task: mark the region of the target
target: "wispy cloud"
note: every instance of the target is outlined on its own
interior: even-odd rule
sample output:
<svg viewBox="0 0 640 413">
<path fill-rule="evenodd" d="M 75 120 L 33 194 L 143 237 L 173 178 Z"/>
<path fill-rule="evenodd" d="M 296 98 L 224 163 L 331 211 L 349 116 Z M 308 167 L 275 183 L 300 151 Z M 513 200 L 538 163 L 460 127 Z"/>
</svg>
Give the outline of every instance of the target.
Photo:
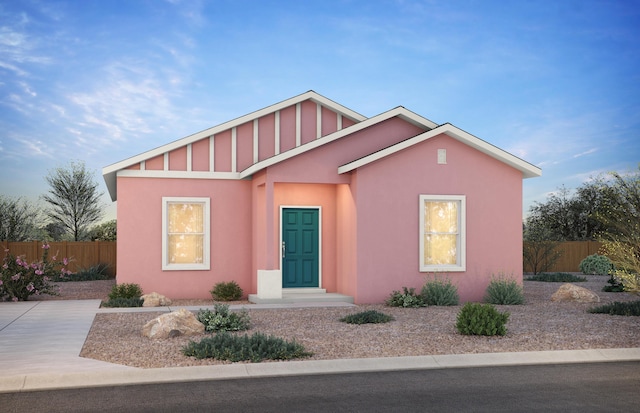
<svg viewBox="0 0 640 413">
<path fill-rule="evenodd" d="M 595 153 L 599 150 L 597 148 L 593 148 L 586 151 L 573 155 L 573 158 L 577 158 L 594 153 Z"/>
<path fill-rule="evenodd" d="M 102 79 L 91 86 L 90 90 L 72 93 L 68 97 L 80 114 L 80 120 L 72 129 L 77 138 L 89 135 L 100 144 L 112 145 L 114 141 L 126 141 L 157 130 L 157 123 L 171 123 L 175 118 L 175 111 L 171 99 L 173 81 L 162 78 L 160 73 L 144 67 L 144 62 L 128 60 L 111 63 L 104 70 Z M 82 145 L 85 141 L 77 140 Z"/>
<path fill-rule="evenodd" d="M 203 12 L 204 5 L 201 0 L 165 0 L 169 3 L 177 8 L 179 15 L 183 16 L 188 22 L 197 26 L 202 27 L 206 23 L 206 19 Z"/>
</svg>

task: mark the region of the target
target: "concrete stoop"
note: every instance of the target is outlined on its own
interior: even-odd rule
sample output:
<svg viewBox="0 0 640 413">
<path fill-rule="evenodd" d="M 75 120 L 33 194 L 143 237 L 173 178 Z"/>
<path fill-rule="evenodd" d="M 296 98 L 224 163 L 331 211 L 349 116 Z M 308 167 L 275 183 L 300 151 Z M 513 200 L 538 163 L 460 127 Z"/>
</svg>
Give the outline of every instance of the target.
<svg viewBox="0 0 640 413">
<path fill-rule="evenodd" d="M 353 297 L 337 293 L 321 293 L 283 293 L 282 298 L 261 298 L 256 294 L 249 294 L 248 299 L 251 303 L 260 304 L 284 304 L 307 303 L 344 303 L 353 304 L 354 300 Z"/>
</svg>

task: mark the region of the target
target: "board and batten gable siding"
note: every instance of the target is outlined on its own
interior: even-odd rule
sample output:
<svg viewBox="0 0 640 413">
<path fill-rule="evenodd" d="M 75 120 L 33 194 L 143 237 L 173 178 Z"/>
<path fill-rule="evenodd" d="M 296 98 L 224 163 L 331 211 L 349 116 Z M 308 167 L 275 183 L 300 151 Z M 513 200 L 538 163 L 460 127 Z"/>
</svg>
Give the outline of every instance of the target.
<svg viewBox="0 0 640 413">
<path fill-rule="evenodd" d="M 320 104 L 311 100 L 307 100 L 266 115 L 177 148 L 125 168 L 126 170 L 149 171 L 210 172 L 238 173 L 257 163 L 355 124 L 354 120 L 343 116 Z"/>
</svg>

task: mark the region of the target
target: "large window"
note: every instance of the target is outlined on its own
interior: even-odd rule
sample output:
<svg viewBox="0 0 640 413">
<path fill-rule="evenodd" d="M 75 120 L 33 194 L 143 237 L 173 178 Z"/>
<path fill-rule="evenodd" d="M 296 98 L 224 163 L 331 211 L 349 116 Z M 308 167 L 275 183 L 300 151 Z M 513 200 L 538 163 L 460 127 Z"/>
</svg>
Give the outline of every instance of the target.
<svg viewBox="0 0 640 413">
<path fill-rule="evenodd" d="M 420 195 L 420 271 L 426 272 L 445 271 L 466 271 L 465 246 L 465 230 L 466 200 L 464 196 L 441 195 Z"/>
<path fill-rule="evenodd" d="M 210 235 L 209 217 L 210 213 L 210 198 L 185 198 L 163 197 L 162 222 L 163 237 L 162 248 L 163 270 L 206 270 L 210 269 L 209 249 Z"/>
</svg>

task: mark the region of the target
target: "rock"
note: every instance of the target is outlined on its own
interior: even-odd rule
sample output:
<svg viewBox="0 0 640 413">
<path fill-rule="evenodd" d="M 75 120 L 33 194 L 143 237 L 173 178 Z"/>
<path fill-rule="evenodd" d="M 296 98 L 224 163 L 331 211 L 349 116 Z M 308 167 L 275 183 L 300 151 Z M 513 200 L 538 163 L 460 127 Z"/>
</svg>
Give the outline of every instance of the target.
<svg viewBox="0 0 640 413">
<path fill-rule="evenodd" d="M 185 336 L 196 335 L 204 333 L 205 327 L 202 323 L 198 321 L 195 315 L 186 309 L 181 309 L 177 311 L 162 315 L 150 321 L 143 327 L 142 334 L 147 337 L 152 338 L 167 338 L 185 335 Z"/>
<path fill-rule="evenodd" d="M 143 295 L 140 297 L 144 300 L 143 307 L 151 307 L 166 306 L 171 305 L 171 300 L 164 296 L 155 292 L 151 292 L 153 293 Z"/>
<path fill-rule="evenodd" d="M 599 296 L 590 290 L 585 288 L 581 287 L 568 283 L 564 284 L 552 295 L 551 300 L 553 301 L 576 302 L 584 303 L 595 302 L 600 302 Z"/>
</svg>

